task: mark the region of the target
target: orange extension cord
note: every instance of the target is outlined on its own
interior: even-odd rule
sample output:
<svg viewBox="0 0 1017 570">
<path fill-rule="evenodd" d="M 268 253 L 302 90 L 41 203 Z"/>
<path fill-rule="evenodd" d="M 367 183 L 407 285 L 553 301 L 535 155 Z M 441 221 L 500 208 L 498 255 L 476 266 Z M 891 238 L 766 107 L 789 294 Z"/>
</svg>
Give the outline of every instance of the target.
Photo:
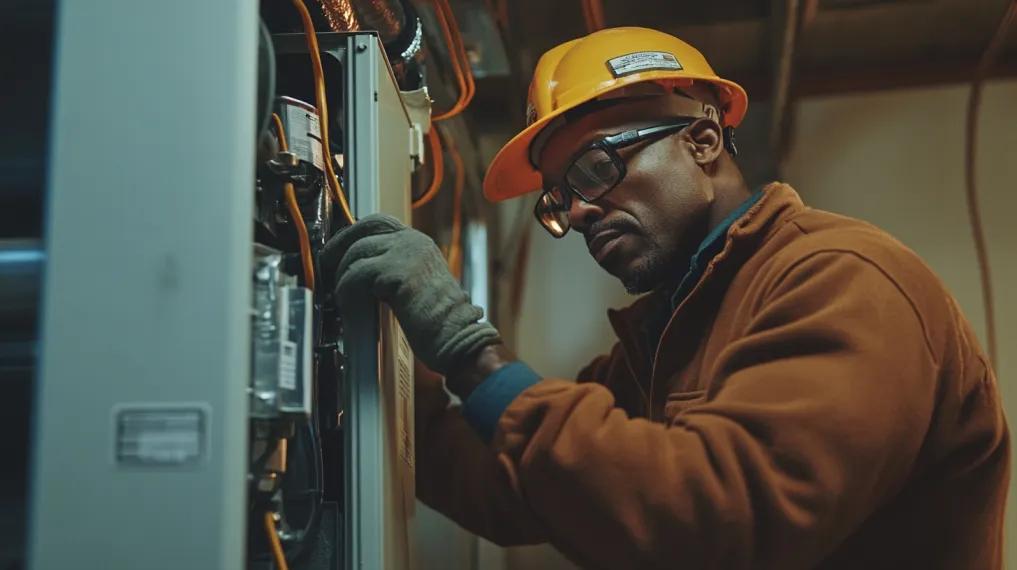
<svg viewBox="0 0 1017 570">
<path fill-rule="evenodd" d="M 452 10 L 447 0 L 432 0 L 438 22 L 446 42 L 454 75 L 459 89 L 459 96 L 456 102 L 449 110 L 432 117 L 432 121 L 441 121 L 449 119 L 461 113 L 473 99 L 475 92 L 475 85 L 471 67 L 467 56 L 459 27 Z"/>
<path fill-rule="evenodd" d="M 427 190 L 416 200 L 412 204 L 412 208 L 416 209 L 428 203 L 437 195 L 443 181 L 444 171 L 444 159 L 437 123 L 432 123 L 431 128 L 427 135 L 430 153 L 430 159 L 432 174 L 431 181 Z"/>
<path fill-rule="evenodd" d="M 432 0 L 434 11 L 446 43 L 454 76 L 459 90 L 457 100 L 449 110 L 432 116 L 432 126 L 427 135 L 432 164 L 432 178 L 426 191 L 412 203 L 412 208 L 416 209 L 430 202 L 439 193 L 443 180 L 443 160 L 441 140 L 441 134 L 437 129 L 437 122 L 450 119 L 458 115 L 469 105 L 475 94 L 475 84 L 470 64 L 467 56 L 459 27 L 454 14 L 447 0 Z"/>
<path fill-rule="evenodd" d="M 315 84 L 316 108 L 319 117 L 320 133 L 325 161 L 326 181 L 332 192 L 332 196 L 340 206 L 347 223 L 353 224 L 355 219 L 351 211 L 340 183 L 334 171 L 328 129 L 329 124 L 324 75 L 315 31 L 309 11 L 302 0 L 292 0 L 292 4 L 300 14 L 304 29 L 307 46 L 311 58 Z"/>
<path fill-rule="evenodd" d="M 284 197 L 292 219 L 297 231 L 305 282 L 305 286 L 313 291 L 315 282 L 315 276 L 309 236 L 301 213 L 296 198 L 293 182 L 286 182 L 284 186 Z M 278 137 L 280 147 L 283 152 L 288 151 L 288 143 L 284 127 L 278 114 L 272 112 L 272 117 Z"/>
</svg>

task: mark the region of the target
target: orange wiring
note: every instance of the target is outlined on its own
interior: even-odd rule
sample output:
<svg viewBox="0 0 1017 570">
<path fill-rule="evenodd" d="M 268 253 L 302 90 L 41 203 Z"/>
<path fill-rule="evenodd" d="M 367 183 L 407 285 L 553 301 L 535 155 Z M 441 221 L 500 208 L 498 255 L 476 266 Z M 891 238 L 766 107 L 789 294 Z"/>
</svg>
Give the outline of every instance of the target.
<svg viewBox="0 0 1017 570">
<path fill-rule="evenodd" d="M 450 271 L 457 279 L 461 279 L 462 273 L 462 200 L 465 183 L 465 170 L 462 158 L 451 136 L 444 136 L 446 146 L 454 164 L 455 168 L 454 188 L 452 212 L 452 229 L 447 259 Z"/>
<path fill-rule="evenodd" d="M 278 114 L 273 112 L 272 115 L 272 119 L 275 127 L 280 148 L 282 152 L 288 152 L 288 139 L 281 118 Z"/>
<path fill-rule="evenodd" d="M 419 199 L 412 202 L 412 208 L 416 209 L 430 202 L 438 193 L 443 181 L 444 169 L 442 148 L 438 132 L 438 125 L 433 123 L 430 130 L 427 135 L 431 157 L 432 178 L 428 188 Z"/>
<path fill-rule="evenodd" d="M 266 512 L 264 518 L 264 526 L 278 570 L 288 570 L 288 566 L 276 528 L 275 517 L 274 513 L 270 512 Z"/>
<path fill-rule="evenodd" d="M 986 324 L 986 341 L 990 362 L 995 370 L 998 366 L 994 300 L 991 277 L 990 264 L 978 200 L 975 170 L 975 161 L 977 144 L 978 118 L 981 101 L 982 86 L 1003 46 L 1007 31 L 1017 18 L 1017 0 L 1011 0 L 999 23 L 991 41 L 983 53 L 972 79 L 966 119 L 966 142 L 965 165 L 966 196 L 969 216 L 980 272 Z"/>
<path fill-rule="evenodd" d="M 431 0 L 433 9 L 443 35 L 453 74 L 457 84 L 458 92 L 457 98 L 452 107 L 447 111 L 434 117 L 434 120 L 444 120 L 452 117 L 459 113 L 463 108 L 468 89 L 461 63 L 457 52 L 452 30 L 446 12 L 441 5 L 438 0 Z"/>
<path fill-rule="evenodd" d="M 315 84 L 316 107 L 319 117 L 320 132 L 323 149 L 326 176 L 326 180 L 348 223 L 353 224 L 355 219 L 351 211 L 338 178 L 335 174 L 328 133 L 328 114 L 324 76 L 316 34 L 310 13 L 302 0 L 291 0 L 293 5 L 300 14 L 304 29 L 307 46 L 310 53 Z"/>
<path fill-rule="evenodd" d="M 472 100 L 475 94 L 475 83 L 472 71 L 472 67 L 467 54 L 461 31 L 458 25 L 458 22 L 448 0 L 437 0 L 446 14 L 446 19 L 450 26 L 452 32 L 452 36 L 464 75 L 467 86 L 467 94 L 464 107 L 468 105 Z"/>
<path fill-rule="evenodd" d="M 450 109 L 432 117 L 432 121 L 442 121 L 453 117 L 460 113 L 465 107 L 465 102 L 468 92 L 468 88 L 463 70 L 455 49 L 455 43 L 452 37 L 451 27 L 444 11 L 438 3 L 438 0 L 434 0 L 433 4 L 436 17 L 444 37 L 452 68 L 453 74 L 456 80 L 459 93 L 456 101 Z"/>
<path fill-rule="evenodd" d="M 293 183 L 287 182 L 284 187 L 284 196 L 298 234 L 302 262 L 305 282 L 305 286 L 313 291 L 315 284 L 315 278 L 313 260 L 310 247 L 310 241 L 306 226 L 299 209 L 296 199 L 295 191 Z"/>
<path fill-rule="evenodd" d="M 447 18 L 446 13 L 438 3 L 438 0 L 432 0 L 433 9 L 440 28 L 445 41 L 446 47 L 453 73 L 458 89 L 457 99 L 451 108 L 443 114 L 439 114 L 435 119 L 440 120 L 453 116 L 458 112 L 464 101 L 467 91 L 467 87 L 464 74 L 461 68 L 461 63 L 457 55 L 450 25 Z"/>
<path fill-rule="evenodd" d="M 471 67 L 467 57 L 459 28 L 453 12 L 447 0 L 432 0 L 436 17 L 445 39 L 453 71 L 459 90 L 459 95 L 457 100 L 449 110 L 432 117 L 432 121 L 441 121 L 449 119 L 461 113 L 469 104 L 475 94 L 475 85 Z"/>
<path fill-rule="evenodd" d="M 315 282 L 314 268 L 310 245 L 310 241 L 305 222 L 296 199 L 295 189 L 292 182 L 286 182 L 284 186 L 284 196 L 286 204 L 297 231 L 306 288 L 313 290 Z M 272 113 L 272 119 L 276 129 L 280 147 L 283 152 L 288 152 L 288 143 L 284 127 L 280 117 L 277 113 Z"/>
</svg>

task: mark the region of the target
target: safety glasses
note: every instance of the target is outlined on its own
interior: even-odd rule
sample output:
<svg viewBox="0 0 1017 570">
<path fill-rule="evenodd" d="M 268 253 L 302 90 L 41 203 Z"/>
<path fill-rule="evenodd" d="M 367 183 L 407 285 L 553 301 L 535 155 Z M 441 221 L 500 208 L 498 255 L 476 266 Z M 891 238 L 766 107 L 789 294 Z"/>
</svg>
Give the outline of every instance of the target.
<svg viewBox="0 0 1017 570">
<path fill-rule="evenodd" d="M 602 197 L 615 188 L 624 178 L 627 172 L 625 161 L 617 154 L 618 150 L 644 141 L 677 132 L 691 125 L 697 119 L 683 118 L 639 129 L 635 129 L 604 137 L 592 143 L 573 156 L 560 183 L 544 189 L 534 206 L 534 214 L 538 222 L 555 238 L 562 238 L 570 229 L 569 211 L 573 195 L 584 202 L 592 202 Z"/>
</svg>

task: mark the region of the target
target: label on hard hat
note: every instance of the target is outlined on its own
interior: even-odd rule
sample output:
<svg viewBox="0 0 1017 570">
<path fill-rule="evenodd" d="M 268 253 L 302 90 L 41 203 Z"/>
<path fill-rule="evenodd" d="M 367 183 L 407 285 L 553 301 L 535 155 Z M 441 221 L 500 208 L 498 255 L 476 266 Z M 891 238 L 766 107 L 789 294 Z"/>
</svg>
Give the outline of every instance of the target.
<svg viewBox="0 0 1017 570">
<path fill-rule="evenodd" d="M 683 70 L 682 66 L 673 54 L 665 52 L 649 51 L 645 52 L 637 52 L 613 58 L 606 62 L 615 77 L 619 77 L 630 74 L 650 70 Z"/>
</svg>

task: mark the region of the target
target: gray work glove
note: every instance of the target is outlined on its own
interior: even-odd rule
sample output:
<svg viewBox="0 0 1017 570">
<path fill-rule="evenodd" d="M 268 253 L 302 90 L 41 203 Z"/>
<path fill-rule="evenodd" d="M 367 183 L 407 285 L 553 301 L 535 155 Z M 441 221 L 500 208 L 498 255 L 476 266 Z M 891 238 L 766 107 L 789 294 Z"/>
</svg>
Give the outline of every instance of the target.
<svg viewBox="0 0 1017 570">
<path fill-rule="evenodd" d="M 444 258 L 432 239 L 419 231 L 407 227 L 391 216 L 376 214 L 364 218 L 332 237 L 322 250 L 320 259 L 324 275 L 334 275 L 334 300 L 341 311 L 352 304 L 364 302 L 366 294 L 372 294 L 390 306 L 399 321 L 416 356 L 432 370 L 444 374 L 484 347 L 502 342 L 494 326 L 479 321 L 483 316 L 483 310 L 471 304 L 467 295 L 449 272 Z"/>
</svg>

